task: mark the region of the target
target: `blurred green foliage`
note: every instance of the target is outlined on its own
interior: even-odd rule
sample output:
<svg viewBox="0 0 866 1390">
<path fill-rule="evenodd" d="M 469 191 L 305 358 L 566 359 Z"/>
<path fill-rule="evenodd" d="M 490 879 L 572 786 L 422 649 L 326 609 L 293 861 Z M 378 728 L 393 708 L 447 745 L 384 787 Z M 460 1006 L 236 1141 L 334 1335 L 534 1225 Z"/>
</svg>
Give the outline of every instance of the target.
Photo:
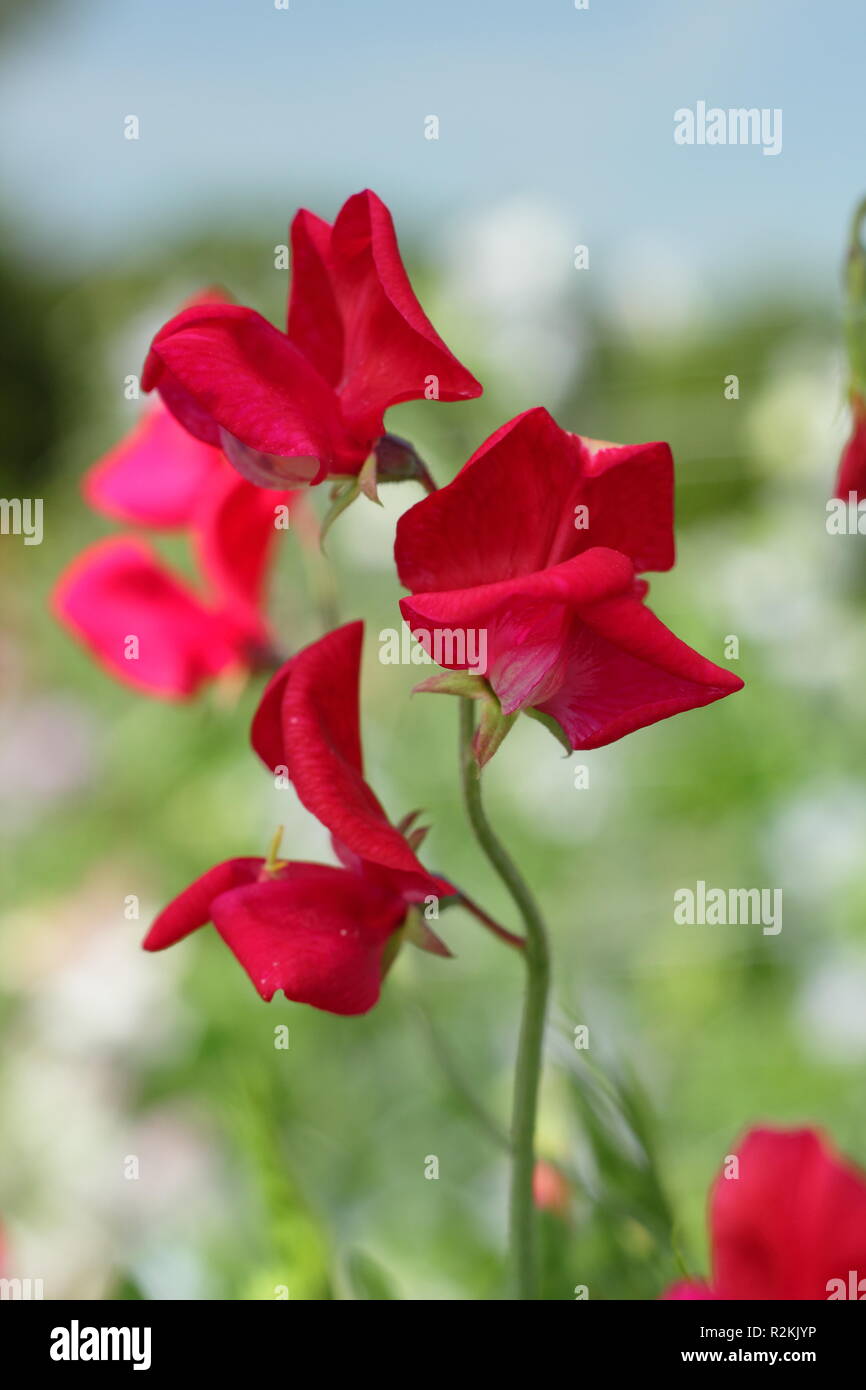
<svg viewBox="0 0 866 1390">
<path fill-rule="evenodd" d="M 589 344 L 583 366 L 554 410 L 563 424 L 596 438 L 670 440 L 678 463 L 679 567 L 653 581 L 650 602 L 683 638 L 718 662 L 727 634 L 738 634 L 745 693 L 588 756 L 590 791 L 575 790 L 572 765 L 543 728 L 521 719 L 485 775 L 489 812 L 540 895 L 555 941 L 555 1005 L 540 1127 L 540 1149 L 569 1175 L 574 1195 L 569 1218 L 543 1216 L 544 1297 L 653 1299 L 682 1272 L 707 1270 L 704 1212 L 707 1187 L 738 1134 L 754 1120 L 823 1124 L 852 1156 L 866 1161 L 861 1076 L 865 1040 L 810 993 L 818 972 L 837 962 L 841 979 L 866 960 L 863 921 L 866 875 L 857 853 L 839 859 L 847 808 L 864 801 L 863 542 L 831 546 L 823 530 L 823 499 L 833 473 L 835 306 L 753 300 L 674 338 L 630 337 L 595 303 L 575 299 L 567 308 Z M 135 1121 L 177 1113 L 198 1125 L 209 1168 L 205 1221 L 155 1203 L 144 1228 L 117 1211 L 109 1221 L 99 1287 L 123 1297 L 176 1297 L 176 1264 L 153 1265 L 152 1250 L 183 1248 L 203 1292 L 225 1298 L 378 1299 L 486 1299 L 500 1296 L 507 1159 L 465 1096 L 506 1122 L 521 979 L 515 959 L 457 910 L 439 924 L 456 960 L 402 953 L 378 1009 L 360 1020 L 336 1019 L 278 1001 L 266 1007 L 211 929 L 136 968 L 150 979 L 172 970 L 167 1016 L 184 1020 L 166 1049 L 148 1047 L 149 1023 L 138 1018 L 136 1046 L 95 1042 L 80 1066 L 112 1069 L 108 1108 Z M 0 372 L 6 495 L 23 487 L 46 496 L 46 543 L 36 549 L 2 538 L 5 714 L 15 782 L 5 788 L 4 959 L 46 962 L 1 979 L 0 1124 L 14 1136 L 0 1172 L 0 1212 L 14 1244 L 40 1228 L 49 1197 L 31 1167 L 36 1130 L 16 1073 L 17 1054 L 39 1041 L 42 970 L 59 970 L 58 934 L 111 921 L 131 958 L 146 924 L 123 920 L 127 893 L 150 912 L 221 857 L 263 851 L 279 818 L 288 853 L 328 855 L 327 843 L 289 793 L 276 794 L 246 745 L 255 687 L 230 707 L 214 691 L 190 707 L 169 707 L 113 685 L 49 618 L 47 601 L 56 575 L 84 544 L 114 528 L 86 511 L 77 491 L 82 471 L 134 422 L 137 407 L 123 399 L 123 377 L 138 370 L 150 331 L 191 291 L 216 280 L 278 319 L 285 287 L 266 236 L 230 244 L 211 236 L 68 282 L 35 283 L 6 263 L 0 281 L 10 341 Z M 377 633 L 399 622 L 389 546 L 396 514 L 391 494 L 385 516 L 362 500 L 336 523 L 332 544 L 341 616 L 368 620 L 362 715 L 370 779 L 394 819 L 421 805 L 433 827 L 425 857 L 508 923 L 511 910 L 468 838 L 457 789 L 456 710 L 447 699 L 407 698 L 418 672 L 376 662 Z M 480 331 L 430 266 L 416 260 L 416 281 L 446 337 L 489 387 L 469 406 L 401 406 L 388 424 L 413 440 L 443 482 L 500 421 L 533 403 L 486 365 Z M 672 922 L 672 892 L 682 884 L 775 885 L 785 871 L 785 930 L 771 938 L 754 928 L 681 928 Z M 274 613 L 287 648 L 315 638 L 319 623 L 291 537 L 274 576 Z M 53 1221 L 52 1240 L 68 1253 L 65 1291 L 80 1290 L 81 1231 L 65 1218 Z M 68 1181 L 81 1158 L 57 1133 L 54 1183 Z M 65 780 L 35 773 L 77 751 L 83 770 Z M 824 797 L 841 807 L 839 824 L 809 817 Z M 589 1026 L 589 1052 L 571 1046 L 574 1025 Z M 740 400 L 724 399 L 727 373 L 740 375 Z M 445 1068 L 423 1015 L 449 1047 Z M 808 411 L 824 452 L 809 454 Z M 289 1048 L 274 1047 L 277 1025 L 290 1027 Z M 49 1106 L 56 1080 L 40 1071 Z"/>
</svg>

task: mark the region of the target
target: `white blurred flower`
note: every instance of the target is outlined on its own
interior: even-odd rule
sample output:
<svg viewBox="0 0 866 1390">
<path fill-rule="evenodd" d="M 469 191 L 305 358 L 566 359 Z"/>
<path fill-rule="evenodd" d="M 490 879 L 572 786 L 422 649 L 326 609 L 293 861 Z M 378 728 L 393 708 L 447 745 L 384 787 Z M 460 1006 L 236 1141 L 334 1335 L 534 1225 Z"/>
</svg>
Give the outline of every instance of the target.
<svg viewBox="0 0 866 1390">
<path fill-rule="evenodd" d="M 115 869 L 88 882 L 74 894 L 40 902 L 6 918 L 1 932 L 4 987 L 15 1001 L 0 1070 L 0 1106 L 7 1138 L 0 1152 L 0 1210 L 16 1211 L 14 1274 L 44 1279 L 46 1297 L 106 1297 L 117 1274 L 150 1239 L 159 1240 L 161 1223 L 173 1230 L 219 1217 L 221 1206 L 211 1144 L 198 1125 L 164 1110 L 139 1117 L 128 1114 L 140 1062 L 184 1046 L 193 1024 L 174 987 L 183 962 L 168 953 L 157 962 L 140 949 L 140 939 L 152 910 L 142 902 L 139 920 L 126 921 L 123 906 L 136 874 Z M 130 1156 L 139 1164 L 137 1178 L 126 1172 Z"/>
<path fill-rule="evenodd" d="M 606 747 L 601 755 L 596 751 L 580 751 L 567 758 L 550 732 L 528 718 L 519 720 L 507 743 L 508 757 L 493 758 L 485 773 L 490 785 L 490 798 L 500 797 L 515 804 L 523 817 L 534 825 L 538 834 L 567 846 L 592 841 L 598 834 L 616 798 L 617 787 L 621 784 L 619 750 Z"/>
<path fill-rule="evenodd" d="M 728 632 L 738 635 L 743 646 L 751 641 L 768 670 L 778 681 L 815 690 L 831 688 L 836 696 L 858 688 L 865 653 L 859 619 L 839 601 L 840 575 L 849 559 L 844 550 L 848 537 L 827 536 L 823 504 L 813 507 L 780 500 L 764 509 L 759 530 L 750 521 L 703 533 L 689 542 L 703 547 L 703 563 L 716 577 L 715 609 Z"/>
<path fill-rule="evenodd" d="M 507 381 L 518 378 L 527 398 L 542 392 L 548 402 L 554 401 L 571 380 L 580 360 L 580 328 L 575 315 L 572 294 L 579 276 L 588 273 L 574 269 L 574 244 L 579 240 L 556 213 L 539 201 L 524 196 L 513 198 L 460 223 L 450 241 L 447 264 L 448 290 L 476 319 L 479 340 L 485 344 L 485 354 Z"/>
<path fill-rule="evenodd" d="M 364 571 L 392 574 L 394 569 L 393 547 L 396 524 L 402 514 L 424 496 L 416 483 L 404 483 L 396 485 L 383 485 L 378 492 L 382 506 L 377 506 L 362 497 L 355 502 L 346 516 L 335 525 L 328 536 L 328 549 L 338 569 L 355 567 Z"/>
<path fill-rule="evenodd" d="M 839 779 L 802 786 L 794 798 L 786 801 L 768 827 L 766 833 L 766 853 L 776 881 L 784 885 L 785 889 L 811 905 L 826 901 L 864 875 L 863 847 L 866 842 L 866 791 L 858 781 Z"/>
<path fill-rule="evenodd" d="M 64 1056 L 122 1052 L 128 1057 L 149 1055 L 178 1045 L 191 1023 L 176 995 L 175 983 L 183 963 L 166 955 L 157 971 L 152 958 L 141 950 L 141 939 L 156 910 L 145 902 L 138 903 L 139 918 L 125 919 L 125 905 L 138 884 L 132 868 L 125 874 L 112 870 L 111 876 L 88 880 L 75 894 L 37 902 L 5 919 L 1 960 L 6 985 L 26 999 L 27 1037 Z"/>
<path fill-rule="evenodd" d="M 747 394 L 742 403 L 746 408 L 746 437 L 752 453 L 776 486 L 783 482 L 788 487 L 794 478 L 807 483 L 820 508 L 818 515 L 823 522 L 823 501 L 830 493 L 837 463 L 848 425 L 845 402 L 843 357 L 839 352 L 816 351 L 814 343 L 810 341 L 790 343 L 778 354 L 766 379 L 753 396 Z"/>
<path fill-rule="evenodd" d="M 803 984 L 796 1009 L 801 1031 L 805 1033 L 808 1046 L 820 1055 L 832 1061 L 861 1064 L 866 1054 L 866 1012 L 862 1005 L 866 994 L 866 954 L 849 950 L 840 952 L 815 964 Z"/>
<path fill-rule="evenodd" d="M 31 827 L 41 814 L 86 784 L 93 777 L 95 769 L 96 723 L 95 718 L 73 699 L 57 695 L 20 697 L 0 704 L 0 828 L 5 833 L 21 833 Z"/>
<path fill-rule="evenodd" d="M 708 307 L 704 276 L 686 244 L 674 244 L 668 239 L 642 233 L 639 238 L 627 239 L 618 247 L 613 264 L 608 266 L 605 278 L 606 306 L 609 315 L 635 343 L 656 348 L 662 337 L 672 342 L 706 319 Z"/>
</svg>

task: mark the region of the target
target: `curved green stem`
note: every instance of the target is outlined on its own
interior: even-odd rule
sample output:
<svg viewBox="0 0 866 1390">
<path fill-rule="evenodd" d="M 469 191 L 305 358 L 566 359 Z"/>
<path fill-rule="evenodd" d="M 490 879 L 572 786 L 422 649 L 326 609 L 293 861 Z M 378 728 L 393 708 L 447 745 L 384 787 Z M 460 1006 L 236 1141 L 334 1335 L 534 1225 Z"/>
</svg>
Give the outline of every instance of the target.
<svg viewBox="0 0 866 1390">
<path fill-rule="evenodd" d="M 526 931 L 525 948 L 521 953 L 526 965 L 526 987 L 516 1063 L 511 1131 L 512 1173 L 509 1215 L 509 1248 L 511 1271 L 511 1298 L 523 1300 L 536 1298 L 535 1218 L 533 1188 L 535 1124 L 542 1063 L 543 1042 L 550 974 L 549 951 L 545 926 L 538 908 L 517 867 L 488 822 L 482 803 L 480 779 L 473 752 L 475 713 L 473 700 L 460 698 L 460 752 L 463 793 L 469 819 L 479 845 L 508 890 L 521 915 Z"/>
</svg>

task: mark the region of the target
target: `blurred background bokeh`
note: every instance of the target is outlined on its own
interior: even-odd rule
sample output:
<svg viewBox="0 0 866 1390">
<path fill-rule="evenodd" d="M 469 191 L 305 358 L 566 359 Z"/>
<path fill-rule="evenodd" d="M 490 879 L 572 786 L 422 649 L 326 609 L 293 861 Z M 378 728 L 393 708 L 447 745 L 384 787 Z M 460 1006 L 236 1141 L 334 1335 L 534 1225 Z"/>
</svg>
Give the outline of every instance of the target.
<svg viewBox="0 0 866 1390">
<path fill-rule="evenodd" d="M 78 491 L 82 472 L 130 428 L 142 407 L 123 395 L 153 332 L 190 292 L 217 282 L 279 322 L 288 283 L 273 256 L 298 205 L 331 217 L 348 194 L 369 184 L 391 205 L 417 291 L 441 334 L 487 388 L 476 403 L 400 407 L 388 425 L 413 440 L 443 483 L 498 423 L 541 402 L 566 426 L 602 440 L 668 439 L 677 462 L 678 567 L 651 583 L 653 608 L 683 638 L 719 663 L 736 635 L 744 693 L 570 761 L 542 728 L 523 719 L 485 774 L 489 809 L 542 899 L 555 941 L 554 999 L 540 1147 L 571 1176 L 571 1213 L 545 1220 L 546 1297 L 653 1298 L 685 1268 L 706 1270 L 705 1191 L 736 1138 L 753 1121 L 820 1124 L 851 1157 L 866 1163 L 863 1081 L 866 1042 L 866 537 L 827 536 L 824 510 L 846 425 L 839 269 L 851 210 L 864 191 L 862 66 L 866 13 L 855 0 L 734 2 L 701 12 L 685 0 L 575 7 L 567 0 L 443 0 L 438 4 L 171 0 L 7 0 L 2 10 L 0 243 L 2 495 L 45 498 L 44 543 L 0 536 L 0 831 L 0 1227 L 6 1275 L 44 1279 L 45 1297 L 270 1298 L 284 1285 L 292 1298 L 486 1299 L 500 1290 L 507 1164 L 463 1088 L 506 1119 L 522 973 L 514 957 L 457 910 L 439 923 L 455 961 L 403 951 L 378 1009 L 353 1021 L 259 998 L 211 928 L 156 958 L 138 949 L 152 912 L 221 857 L 263 852 L 278 821 L 291 857 L 330 857 L 326 834 L 261 770 L 246 743 L 258 686 L 170 706 L 114 685 L 51 620 L 46 604 L 57 573 L 87 543 L 116 529 L 87 511 Z M 349 509 L 329 541 L 342 617 L 367 619 L 363 722 L 369 777 L 394 819 L 420 805 L 433 827 L 425 857 L 508 922 L 510 907 L 470 842 L 457 789 L 456 710 L 447 699 L 407 698 L 418 670 L 378 664 L 377 633 L 398 623 L 391 547 L 397 514 L 420 495 L 408 484 Z M 697 102 L 783 108 L 783 153 L 675 146 L 672 112 Z M 722 887 L 782 887 L 784 928 L 676 926 L 672 894 L 700 879 Z M 287 649 L 319 634 L 292 535 L 273 574 L 273 610 Z M 575 1025 L 589 1026 L 589 1050 L 574 1049 Z M 575 788 L 574 763 L 589 767 L 589 789 Z M 440 117 L 439 141 L 423 138 L 428 115 Z M 126 116 L 139 117 L 140 139 L 124 139 Z M 589 269 L 574 268 L 576 245 L 589 247 Z M 128 895 L 140 898 L 140 920 L 125 919 Z M 289 1049 L 274 1048 L 277 1025 L 289 1026 Z"/>
</svg>

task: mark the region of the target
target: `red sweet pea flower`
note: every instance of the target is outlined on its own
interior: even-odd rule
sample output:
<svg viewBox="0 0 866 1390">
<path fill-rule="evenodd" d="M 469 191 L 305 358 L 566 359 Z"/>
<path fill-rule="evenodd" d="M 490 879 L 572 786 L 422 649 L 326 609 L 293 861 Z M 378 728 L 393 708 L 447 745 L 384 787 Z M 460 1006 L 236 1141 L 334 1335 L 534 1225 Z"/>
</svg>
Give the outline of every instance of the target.
<svg viewBox="0 0 866 1390">
<path fill-rule="evenodd" d="M 331 830 L 342 867 L 259 859 L 236 859 L 216 866 L 182 893 L 158 917 L 144 942 L 146 950 L 163 949 L 211 920 L 266 1001 L 281 988 L 289 999 L 339 1014 L 361 1014 L 377 1003 L 382 979 L 394 957 L 413 905 L 430 896 L 451 895 L 454 890 L 443 880 L 426 873 L 400 829 L 391 825 L 363 775 L 359 722 L 358 689 L 363 624 L 358 621 L 333 632 L 289 660 L 270 681 L 252 725 L 253 746 L 271 769 L 287 769 L 302 802 Z M 416 942 L 440 954 L 448 954 L 437 938 L 419 927 Z"/>
<path fill-rule="evenodd" d="M 688 1281 L 674 1286 L 663 1297 L 670 1299 L 806 1301 L 866 1297 L 866 1176 L 837 1156 L 817 1131 L 756 1129 L 749 1132 L 738 1149 L 738 1178 L 720 1175 L 713 1190 L 710 1214 L 713 1274 L 709 1285 Z"/>
<path fill-rule="evenodd" d="M 193 696 L 204 682 L 231 668 L 255 669 L 268 659 L 271 635 L 261 611 L 266 568 L 275 536 L 275 507 L 289 504 L 291 494 L 266 494 L 240 479 L 214 450 L 207 491 L 198 502 L 190 534 L 203 583 L 196 590 L 164 565 L 149 543 L 130 537 L 109 538 L 86 549 L 60 577 L 53 596 L 53 612 L 116 678 L 154 695 L 175 699 Z M 123 459 L 113 475 L 105 469 L 98 484 L 128 516 L 155 515 L 160 508 L 156 487 L 152 504 L 144 493 L 137 493 L 138 476 Z M 180 492 L 175 490 L 164 511 L 180 515 Z"/>
<path fill-rule="evenodd" d="M 488 440 L 450 485 L 411 508 L 398 523 L 395 552 L 400 578 L 413 595 L 400 601 L 403 616 L 440 666 L 483 674 L 498 699 L 504 716 L 529 708 L 555 721 L 571 748 L 595 748 L 671 715 L 712 702 L 742 687 L 742 680 L 697 654 L 668 631 L 641 601 L 647 586 L 635 580 L 635 570 L 668 569 L 673 563 L 671 458 L 667 445 L 616 446 L 589 441 L 561 430 L 544 409 L 535 409 L 517 417 Z"/>
<path fill-rule="evenodd" d="M 866 497 L 866 404 L 860 396 L 855 394 L 852 399 L 853 424 L 852 431 L 841 458 L 834 496 L 846 502 L 850 501 L 850 493 L 855 494 L 855 500 L 859 501 Z"/>
<path fill-rule="evenodd" d="M 447 402 L 479 396 L 482 387 L 451 353 L 420 308 L 403 266 L 390 213 L 375 194 L 367 190 L 348 199 L 332 226 L 304 209 L 297 214 L 291 228 L 293 272 L 286 333 L 281 332 L 253 310 L 235 305 L 206 304 L 187 308 L 163 327 L 154 339 L 143 374 L 144 390 L 158 389 L 164 401 L 189 432 L 207 444 L 222 447 L 236 468 L 251 481 L 266 488 L 319 483 L 329 474 L 357 474 L 383 430 L 383 416 L 389 405 L 430 395 Z"/>
<path fill-rule="evenodd" d="M 406 917 L 407 905 L 400 896 L 385 891 L 361 874 L 346 869 L 310 863 L 291 863 L 270 870 L 265 859 L 235 859 L 216 866 L 180 894 L 158 917 L 144 942 L 145 950 L 161 950 L 211 921 L 267 1002 L 282 988 L 287 998 L 338 1014 L 356 1014 L 368 1011 L 378 1000 L 388 944 Z"/>
</svg>

